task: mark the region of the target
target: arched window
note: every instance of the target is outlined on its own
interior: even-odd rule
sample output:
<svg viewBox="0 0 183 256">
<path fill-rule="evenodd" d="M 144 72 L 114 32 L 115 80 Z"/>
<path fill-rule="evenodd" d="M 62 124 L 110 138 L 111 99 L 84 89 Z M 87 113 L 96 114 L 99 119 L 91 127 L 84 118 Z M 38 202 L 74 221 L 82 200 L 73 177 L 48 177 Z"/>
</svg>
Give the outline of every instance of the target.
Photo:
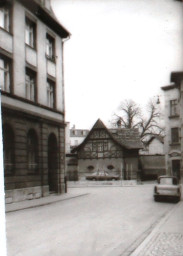
<svg viewBox="0 0 183 256">
<path fill-rule="evenodd" d="M 32 128 L 31 130 L 29 130 L 27 137 L 27 156 L 28 168 L 28 172 L 31 173 L 37 173 L 38 171 L 38 139 L 36 133 Z"/>
<path fill-rule="evenodd" d="M 5 176 L 12 175 L 14 174 L 15 161 L 14 146 L 14 134 L 13 130 L 9 124 L 5 124 L 4 126 L 3 124 L 3 148 L 4 166 L 4 170 Z"/>
</svg>

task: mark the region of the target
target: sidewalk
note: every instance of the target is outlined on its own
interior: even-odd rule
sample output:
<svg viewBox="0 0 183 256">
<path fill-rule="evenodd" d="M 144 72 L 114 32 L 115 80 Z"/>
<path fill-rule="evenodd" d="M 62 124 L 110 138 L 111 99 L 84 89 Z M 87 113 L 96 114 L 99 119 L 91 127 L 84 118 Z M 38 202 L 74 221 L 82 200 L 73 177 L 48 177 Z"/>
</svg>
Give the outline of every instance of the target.
<svg viewBox="0 0 183 256">
<path fill-rule="evenodd" d="M 130 256 L 183 256 L 183 201 L 180 201 L 159 223 L 153 230 L 140 245 Z"/>
<path fill-rule="evenodd" d="M 55 194 L 49 195 L 49 196 L 36 199 L 21 201 L 22 202 L 17 202 L 5 205 L 6 213 L 11 212 L 17 211 L 25 209 L 37 207 L 46 205 L 54 203 L 60 201 L 67 200 L 78 197 L 84 196 L 90 194 L 88 193 L 79 193 L 72 191 L 67 192 L 69 193 L 63 194 L 58 194 L 60 195 Z"/>
</svg>

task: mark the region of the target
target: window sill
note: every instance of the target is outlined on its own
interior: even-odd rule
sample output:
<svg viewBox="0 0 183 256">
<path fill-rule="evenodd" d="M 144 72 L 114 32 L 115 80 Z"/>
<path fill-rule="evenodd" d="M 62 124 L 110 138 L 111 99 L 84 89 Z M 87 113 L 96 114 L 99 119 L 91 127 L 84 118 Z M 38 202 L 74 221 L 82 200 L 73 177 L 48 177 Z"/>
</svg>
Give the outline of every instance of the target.
<svg viewBox="0 0 183 256">
<path fill-rule="evenodd" d="M 169 119 L 179 118 L 181 116 L 177 115 L 173 115 L 169 116 Z"/>
<path fill-rule="evenodd" d="M 32 47 L 32 46 L 26 43 L 25 44 L 26 46 L 31 49 L 35 51 L 36 51 L 36 47 Z"/>
<path fill-rule="evenodd" d="M 180 146 L 180 142 L 172 143 L 172 142 L 168 145 L 171 146 Z"/>
<path fill-rule="evenodd" d="M 1 30 L 12 36 L 14 35 L 9 31 L 2 27 L 0 27 L 0 31 Z"/>
</svg>

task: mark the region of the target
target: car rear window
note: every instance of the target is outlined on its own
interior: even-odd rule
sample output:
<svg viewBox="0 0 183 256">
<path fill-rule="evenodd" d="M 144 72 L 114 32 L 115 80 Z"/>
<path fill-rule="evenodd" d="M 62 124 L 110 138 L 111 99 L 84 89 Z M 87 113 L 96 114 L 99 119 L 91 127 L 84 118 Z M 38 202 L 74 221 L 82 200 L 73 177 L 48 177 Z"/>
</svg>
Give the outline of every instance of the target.
<svg viewBox="0 0 183 256">
<path fill-rule="evenodd" d="M 160 180 L 160 184 L 167 185 L 172 185 L 173 183 L 173 179 L 171 178 L 161 178 Z"/>
</svg>

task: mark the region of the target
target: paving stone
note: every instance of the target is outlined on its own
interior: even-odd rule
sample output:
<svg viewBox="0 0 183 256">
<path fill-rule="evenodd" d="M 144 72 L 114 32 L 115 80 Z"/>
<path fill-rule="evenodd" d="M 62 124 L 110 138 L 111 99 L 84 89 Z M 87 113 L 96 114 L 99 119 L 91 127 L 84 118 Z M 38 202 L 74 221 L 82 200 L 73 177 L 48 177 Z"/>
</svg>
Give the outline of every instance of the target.
<svg viewBox="0 0 183 256">
<path fill-rule="evenodd" d="M 162 232 L 164 233 L 158 233 L 155 235 L 154 236 L 138 255 L 139 256 L 183 256 L 183 234 L 179 233 L 168 233 Z"/>
</svg>

